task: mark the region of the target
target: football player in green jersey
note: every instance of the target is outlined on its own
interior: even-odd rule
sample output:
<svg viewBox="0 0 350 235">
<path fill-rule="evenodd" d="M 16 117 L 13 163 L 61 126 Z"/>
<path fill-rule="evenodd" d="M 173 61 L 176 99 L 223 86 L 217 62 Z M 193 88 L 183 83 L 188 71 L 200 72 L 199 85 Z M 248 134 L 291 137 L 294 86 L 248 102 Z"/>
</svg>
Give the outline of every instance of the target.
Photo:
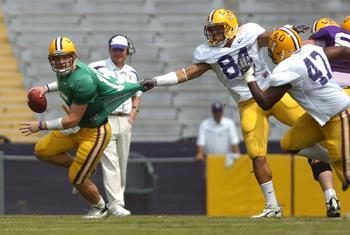
<svg viewBox="0 0 350 235">
<path fill-rule="evenodd" d="M 112 111 L 130 97 L 134 95 L 138 90 L 142 89 L 142 85 L 131 83 L 118 83 L 113 79 L 104 77 L 100 74 L 83 63 L 77 60 L 76 49 L 72 41 L 66 37 L 58 37 L 52 41 L 49 47 L 49 61 L 54 72 L 56 72 L 57 81 L 48 84 L 44 86 L 32 88 L 40 90 L 40 96 L 48 92 L 59 91 L 62 98 L 69 108 L 67 116 L 45 121 L 34 121 L 22 123 L 20 130 L 23 134 L 28 135 L 43 130 L 52 130 L 50 133 L 37 142 L 35 146 L 35 156 L 40 160 L 69 169 L 69 181 L 89 203 L 93 206 L 85 218 L 102 218 L 108 216 L 108 209 L 96 186 L 89 178 L 92 172 L 97 165 L 111 137 L 111 131 L 107 117 Z M 76 149 L 76 154 L 74 158 L 68 153 L 71 149 Z"/>
</svg>

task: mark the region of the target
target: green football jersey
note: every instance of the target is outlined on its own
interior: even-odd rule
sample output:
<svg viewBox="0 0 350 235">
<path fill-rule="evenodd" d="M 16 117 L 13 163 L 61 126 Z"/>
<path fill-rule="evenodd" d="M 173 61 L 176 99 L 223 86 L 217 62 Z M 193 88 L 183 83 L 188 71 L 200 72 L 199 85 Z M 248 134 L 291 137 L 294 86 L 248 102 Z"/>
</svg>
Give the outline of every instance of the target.
<svg viewBox="0 0 350 235">
<path fill-rule="evenodd" d="M 129 98 L 135 95 L 142 87 L 139 83 L 126 83 L 128 82 L 119 83 L 115 78 L 109 77 L 105 77 L 97 71 L 92 69 L 87 65 L 77 60 L 77 66 L 76 70 L 69 73 L 66 77 L 62 76 L 58 73 L 56 75 L 59 87 L 60 95 L 67 105 L 78 104 L 76 105 L 89 104 L 79 124 L 80 127 L 86 127 L 90 128 L 97 127 L 106 122 L 108 115 L 112 113 L 115 109 L 123 103 Z"/>
</svg>

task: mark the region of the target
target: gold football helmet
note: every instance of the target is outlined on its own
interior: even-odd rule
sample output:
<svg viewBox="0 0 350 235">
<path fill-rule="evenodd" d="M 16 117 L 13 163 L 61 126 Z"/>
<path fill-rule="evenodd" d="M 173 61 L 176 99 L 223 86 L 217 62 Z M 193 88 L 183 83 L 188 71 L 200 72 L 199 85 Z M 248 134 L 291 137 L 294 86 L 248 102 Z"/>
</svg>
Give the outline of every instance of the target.
<svg viewBox="0 0 350 235">
<path fill-rule="evenodd" d="M 51 65 L 53 71 L 59 73 L 63 74 L 67 74 L 75 68 L 76 60 L 77 56 L 76 55 L 76 49 L 74 44 L 69 38 L 65 37 L 57 37 L 56 39 L 52 40 L 52 41 L 49 46 L 49 53 L 48 58 Z"/>
<path fill-rule="evenodd" d="M 209 14 L 207 19 L 207 23 L 204 28 L 204 33 L 210 46 L 220 47 L 224 47 L 226 45 L 227 41 L 235 37 L 238 27 L 238 22 L 236 16 L 230 10 L 226 9 L 215 9 Z"/>
<path fill-rule="evenodd" d="M 350 31 L 350 15 L 346 17 L 343 21 L 341 27 L 346 30 L 349 31 Z"/>
<path fill-rule="evenodd" d="M 325 18 L 327 17 L 323 18 L 322 18 L 315 21 L 311 29 L 311 33 L 314 34 L 320 30 L 322 28 L 328 26 L 335 26 L 340 27 L 340 25 L 336 22 L 330 18 Z"/>
<path fill-rule="evenodd" d="M 291 56 L 295 51 L 300 49 L 302 44 L 302 40 L 300 36 L 297 32 L 290 28 L 282 27 L 275 29 L 273 33 L 271 35 L 269 40 L 269 44 L 268 53 L 273 62 L 273 63 L 277 64 L 284 60 L 285 59 Z"/>
</svg>

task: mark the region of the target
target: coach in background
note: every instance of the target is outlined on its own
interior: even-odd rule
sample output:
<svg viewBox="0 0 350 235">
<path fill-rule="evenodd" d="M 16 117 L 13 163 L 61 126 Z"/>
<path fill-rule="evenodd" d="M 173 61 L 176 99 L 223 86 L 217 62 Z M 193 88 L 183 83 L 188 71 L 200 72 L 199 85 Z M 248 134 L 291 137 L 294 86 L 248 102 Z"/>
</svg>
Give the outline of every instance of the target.
<svg viewBox="0 0 350 235">
<path fill-rule="evenodd" d="M 111 215 L 118 216 L 127 216 L 131 214 L 130 211 L 124 208 L 124 192 L 126 184 L 126 178 L 127 164 L 130 146 L 132 125 L 136 118 L 139 108 L 141 97 L 141 91 L 133 97 L 129 99 L 114 111 L 108 118 L 112 129 L 112 136 L 109 144 L 105 150 L 101 161 L 103 172 L 104 185 L 109 205 Z M 135 69 L 125 63 L 126 59 L 134 53 L 135 51 L 132 41 L 127 37 L 123 35 L 115 35 L 109 39 L 108 44 L 110 58 L 94 62 L 88 65 L 108 77 L 118 78 L 118 81 L 134 83 L 137 83 L 139 79 Z"/>
<path fill-rule="evenodd" d="M 239 143 L 239 138 L 234 122 L 229 118 L 223 117 L 224 105 L 218 102 L 214 102 L 212 106 L 212 117 L 206 119 L 200 124 L 198 137 L 197 140 L 197 151 L 196 160 L 204 160 L 204 154 L 221 154 L 226 155 L 225 167 L 230 167 L 234 162 L 234 160 L 238 158 L 240 154 Z"/>
</svg>

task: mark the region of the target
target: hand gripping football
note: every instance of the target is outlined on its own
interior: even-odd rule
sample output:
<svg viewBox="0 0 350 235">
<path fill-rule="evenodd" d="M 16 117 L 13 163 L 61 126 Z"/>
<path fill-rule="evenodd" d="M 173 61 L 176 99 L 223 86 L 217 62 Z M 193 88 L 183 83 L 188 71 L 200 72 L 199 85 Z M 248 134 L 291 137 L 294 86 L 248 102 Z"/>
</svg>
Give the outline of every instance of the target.
<svg viewBox="0 0 350 235">
<path fill-rule="evenodd" d="M 47 100 L 45 96 L 46 95 L 39 96 L 40 92 L 40 91 L 36 89 L 32 89 L 28 94 L 28 105 L 32 111 L 36 112 L 37 113 L 41 113 L 45 111 L 47 107 Z"/>
</svg>

